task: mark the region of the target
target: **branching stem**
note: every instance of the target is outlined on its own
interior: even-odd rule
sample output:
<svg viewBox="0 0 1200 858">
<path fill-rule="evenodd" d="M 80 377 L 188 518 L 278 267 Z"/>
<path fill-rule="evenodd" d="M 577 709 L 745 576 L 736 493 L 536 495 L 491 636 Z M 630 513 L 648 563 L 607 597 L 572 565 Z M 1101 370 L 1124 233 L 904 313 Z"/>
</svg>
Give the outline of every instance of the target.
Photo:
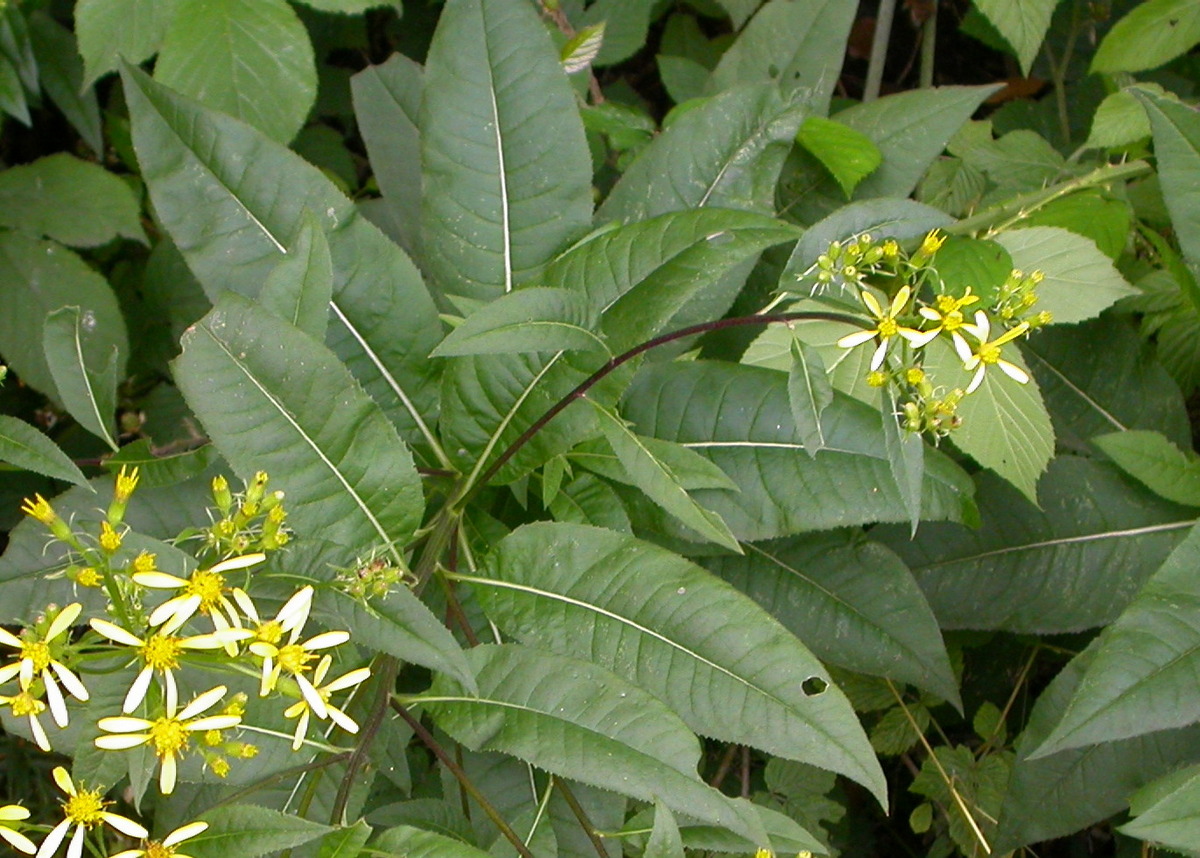
<svg viewBox="0 0 1200 858">
<path fill-rule="evenodd" d="M 414 732 L 455 778 L 466 793 L 470 795 L 522 858 L 535 858 L 521 838 L 508 824 L 470 779 L 463 768 L 455 762 L 436 739 L 400 701 L 392 697 L 389 702 L 393 710 L 412 728 Z"/>
<path fill-rule="evenodd" d="M 728 318 L 697 324 L 660 335 L 612 358 L 548 409 L 500 454 L 474 484 L 467 489 L 456 503 L 460 507 L 492 479 L 513 456 L 555 417 L 574 401 L 584 398 L 588 391 L 623 364 L 659 346 L 695 335 L 728 328 L 752 325 L 764 326 L 775 323 L 809 320 L 835 321 L 861 326 L 869 324 L 861 318 L 850 314 L 819 311 L 802 311 L 789 313 L 763 314 Z"/>
</svg>

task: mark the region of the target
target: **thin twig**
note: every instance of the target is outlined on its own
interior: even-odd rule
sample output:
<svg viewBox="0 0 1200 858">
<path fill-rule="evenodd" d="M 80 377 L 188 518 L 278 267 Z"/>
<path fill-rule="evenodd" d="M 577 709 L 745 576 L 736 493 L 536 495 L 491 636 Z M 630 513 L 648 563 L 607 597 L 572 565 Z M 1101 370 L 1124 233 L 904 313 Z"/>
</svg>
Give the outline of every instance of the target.
<svg viewBox="0 0 1200 858">
<path fill-rule="evenodd" d="M 733 763 L 738 748 L 738 744 L 730 744 L 727 748 L 720 761 L 716 772 L 710 781 L 710 786 L 716 789 L 719 789 Z"/>
<path fill-rule="evenodd" d="M 522 858 L 535 858 L 521 838 L 509 825 L 469 778 L 464 769 L 454 761 L 436 739 L 404 705 L 394 697 L 390 697 L 391 708 L 412 728 L 414 732 L 455 778 L 461 786 L 475 801 Z"/>
<path fill-rule="evenodd" d="M 693 325 L 658 336 L 612 358 L 548 409 L 499 455 L 474 483 L 466 488 L 455 503 L 460 507 L 495 476 L 508 461 L 549 422 L 574 401 L 583 398 L 590 389 L 623 364 L 661 345 L 699 334 L 735 327 L 807 320 L 817 320 L 842 322 L 862 327 L 868 326 L 863 319 L 849 314 L 819 311 L 802 311 L 776 314 L 761 314 L 729 318 Z"/>
<path fill-rule="evenodd" d="M 946 771 L 899 693 L 890 679 L 884 679 L 906 718 L 916 733 L 920 741 L 946 785 L 951 795 L 986 854 L 991 854 L 992 850 L 986 838 L 966 803 L 957 789 L 953 780 Z"/>
<path fill-rule="evenodd" d="M 599 858 L 609 858 L 603 842 L 599 836 L 593 824 L 582 806 L 567 783 L 556 775 L 552 776 L 554 785 L 561 791 L 564 799 L 592 844 Z"/>
</svg>

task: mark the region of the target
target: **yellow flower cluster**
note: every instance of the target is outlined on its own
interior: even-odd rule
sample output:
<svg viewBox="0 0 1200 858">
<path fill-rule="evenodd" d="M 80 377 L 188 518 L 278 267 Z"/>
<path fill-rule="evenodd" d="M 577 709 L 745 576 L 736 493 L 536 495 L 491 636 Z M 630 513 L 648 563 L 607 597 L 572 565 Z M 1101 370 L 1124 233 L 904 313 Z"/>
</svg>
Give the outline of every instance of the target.
<svg viewBox="0 0 1200 858">
<path fill-rule="evenodd" d="M 935 230 L 925 237 L 918 249 L 906 257 L 891 240 L 878 244 L 866 233 L 847 244 L 834 242 L 815 264 L 818 284 L 853 284 L 868 319 L 862 329 L 839 338 L 837 345 L 848 350 L 869 343 L 873 347 L 866 381 L 870 387 L 898 387 L 903 426 L 910 431 L 944 435 L 962 423 L 955 413 L 961 398 L 976 391 L 983 383 L 989 368 L 994 367 L 1016 383 L 1027 384 L 1031 378 L 1021 366 L 1004 357 L 1004 347 L 1036 328 L 1052 322 L 1049 312 L 1033 312 L 1043 274 L 1012 271 L 987 309 L 978 306 L 983 300 L 967 286 L 960 295 L 940 291 L 927 301 L 922 296 L 932 283 L 944 289 L 934 267 L 935 255 L 946 239 Z M 920 350 L 940 337 L 947 339 L 970 377 L 963 388 L 939 389 L 925 375 Z"/>
<path fill-rule="evenodd" d="M 193 753 L 219 777 L 229 773 L 229 760 L 255 756 L 257 747 L 236 737 L 241 730 L 271 731 L 244 723 L 246 693 L 226 697 L 228 686 L 219 683 L 185 700 L 180 690 L 195 684 L 181 679 L 191 661 L 236 677 L 257 674 L 259 696 L 279 695 L 286 701 L 283 716 L 296 722 L 291 738 L 293 750 L 303 746 L 312 720 L 325 721 L 353 734 L 359 729 L 334 696 L 359 686 L 371 673 L 364 667 L 333 677 L 332 649 L 350 640 L 348 631 L 332 630 L 305 635 L 315 591 L 311 585 L 300 588 L 267 620 L 247 591 L 269 551 L 286 541 L 281 492 L 266 493 L 267 475 L 259 474 L 236 499 L 222 478 L 214 482 L 213 493 L 222 521 L 233 522 L 234 530 L 262 550 L 228 555 L 210 534 L 201 547 L 209 562 L 189 571 L 163 572 L 154 553 L 126 549 L 125 510 L 138 485 L 138 472 L 121 470 L 115 481 L 112 500 L 97 530 L 74 527 L 40 496 L 25 501 L 24 512 L 44 525 L 67 547 L 66 576 L 78 587 L 99 588 L 108 598 L 107 615 L 82 622 L 83 604 L 78 601 L 60 609 L 53 607 L 18 635 L 0 628 L 0 653 L 11 651 L 9 660 L 0 663 L 0 704 L 28 723 L 34 741 L 46 752 L 52 748 L 43 714 L 61 728 L 68 725 L 67 696 L 86 703 L 90 697 L 79 672 L 80 665 L 114 652 L 126 657 L 133 670 L 119 713 L 100 718 L 96 747 L 114 751 L 148 747 L 159 760 L 159 790 L 173 792 L 183 760 Z M 87 829 L 106 819 L 99 796 L 88 793 L 96 814 L 73 817 L 77 826 L 71 849 Z M 170 837 L 143 852 L 155 856 L 174 854 Z M 64 838 L 69 824 L 62 825 L 53 848 Z M 0 814 L 0 832 L 13 830 Z"/>
</svg>

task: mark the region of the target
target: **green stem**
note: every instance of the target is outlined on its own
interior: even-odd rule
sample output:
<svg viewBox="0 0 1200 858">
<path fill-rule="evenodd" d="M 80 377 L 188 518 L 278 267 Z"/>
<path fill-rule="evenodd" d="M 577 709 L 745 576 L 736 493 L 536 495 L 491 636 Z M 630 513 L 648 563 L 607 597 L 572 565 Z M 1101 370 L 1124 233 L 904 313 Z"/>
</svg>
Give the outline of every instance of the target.
<svg viewBox="0 0 1200 858">
<path fill-rule="evenodd" d="M 1153 170 L 1147 162 L 1138 160 L 1121 164 L 1105 165 L 1089 173 L 1040 190 L 1019 195 L 960 221 L 944 229 L 947 234 L 968 235 L 987 229 L 987 236 L 993 235 L 1057 199 L 1087 188 L 1107 185 L 1119 181 L 1125 181 L 1150 174 Z"/>
<path fill-rule="evenodd" d="M 400 666 L 397 657 L 380 653 L 375 657 L 371 671 L 378 681 L 376 696 L 361 727 L 355 747 L 347 762 L 347 770 L 339 786 L 331 811 L 331 824 L 341 824 L 352 788 L 376 734 L 381 727 Z M 417 581 L 413 588 L 415 594 L 419 595 L 457 531 L 458 517 L 444 506 L 435 518 L 420 557 L 413 571 Z"/>
<path fill-rule="evenodd" d="M 399 700 L 393 697 L 390 701 L 391 708 L 412 728 L 414 732 L 456 779 L 464 791 L 474 799 L 500 832 L 510 843 L 522 858 L 535 858 L 523 841 L 470 779 L 463 768 L 456 763 L 430 732 L 408 710 Z"/>
<path fill-rule="evenodd" d="M 924 89 L 933 87 L 936 50 L 936 37 L 939 5 L 938 0 L 933 0 L 930 15 L 923 24 L 919 73 L 919 87 Z"/>
<path fill-rule="evenodd" d="M 895 10 L 895 0 L 880 0 L 876 20 L 863 97 L 864 104 L 879 98 L 887 56 L 888 46 Z"/>
<path fill-rule="evenodd" d="M 349 759 L 350 751 L 283 770 L 260 780 L 243 789 L 229 795 L 216 802 L 209 809 L 237 803 L 263 788 L 281 782 L 290 782 L 300 775 L 327 767 Z"/>
</svg>

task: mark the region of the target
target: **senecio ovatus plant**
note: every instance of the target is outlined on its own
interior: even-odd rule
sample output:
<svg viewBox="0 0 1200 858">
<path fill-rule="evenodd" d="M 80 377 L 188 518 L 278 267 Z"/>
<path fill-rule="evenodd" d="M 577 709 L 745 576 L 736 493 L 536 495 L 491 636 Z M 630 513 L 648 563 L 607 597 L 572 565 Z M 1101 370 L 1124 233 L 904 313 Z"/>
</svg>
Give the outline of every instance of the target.
<svg viewBox="0 0 1200 858">
<path fill-rule="evenodd" d="M 0 668 L 0 704 L 26 723 L 36 745 L 45 752 L 75 750 L 56 745 L 56 734 L 74 719 L 86 719 L 96 726 L 95 748 L 113 754 L 146 747 L 158 769 L 157 787 L 164 796 L 175 791 L 180 766 L 191 757 L 220 779 L 226 777 L 236 762 L 257 756 L 256 735 L 282 735 L 245 717 L 248 694 L 214 682 L 213 676 L 256 677 L 257 695 L 273 703 L 293 725 L 289 747 L 330 749 L 337 730 L 357 734 L 359 725 L 342 709 L 356 688 L 371 675 L 367 666 L 331 675 L 336 649 L 351 639 L 343 629 L 305 634 L 315 594 L 312 584 L 297 589 L 273 615 L 255 605 L 256 569 L 289 541 L 282 491 L 267 492 L 268 476 L 261 472 L 236 497 L 220 475 L 212 480 L 213 522 L 207 527 L 181 536 L 176 545 L 195 549 L 197 565 L 180 576 L 159 570 L 156 554 L 141 550 L 125 561 L 117 559 L 131 531 L 124 522 L 126 507 L 140 480 L 137 467 L 116 476 L 113 497 L 96 532 L 62 518 L 40 494 L 26 501 L 21 510 L 44 526 L 66 549 L 61 571 L 78 591 L 97 590 L 103 595 L 103 613 L 82 623 L 83 603 L 51 606 L 17 634 L 0 629 L 5 662 Z M 52 777 L 65 796 L 61 820 L 49 827 L 39 848 L 17 825 L 35 832 L 27 809 L 16 805 L 0 808 L 0 836 L 20 852 L 50 858 L 70 835 L 67 856 L 79 858 L 89 840 L 94 854 L 108 854 L 105 840 L 118 835 L 142 840 L 141 847 L 120 852 L 118 858 L 177 856 L 176 846 L 208 829 L 207 822 L 192 822 L 155 841 L 141 824 L 111 811 L 104 786 L 76 784 L 64 768 L 56 766 Z M 127 687 L 114 710 L 106 710 L 88 691 L 93 679 L 116 672 Z M 309 736 L 315 721 L 321 738 Z"/>
</svg>

